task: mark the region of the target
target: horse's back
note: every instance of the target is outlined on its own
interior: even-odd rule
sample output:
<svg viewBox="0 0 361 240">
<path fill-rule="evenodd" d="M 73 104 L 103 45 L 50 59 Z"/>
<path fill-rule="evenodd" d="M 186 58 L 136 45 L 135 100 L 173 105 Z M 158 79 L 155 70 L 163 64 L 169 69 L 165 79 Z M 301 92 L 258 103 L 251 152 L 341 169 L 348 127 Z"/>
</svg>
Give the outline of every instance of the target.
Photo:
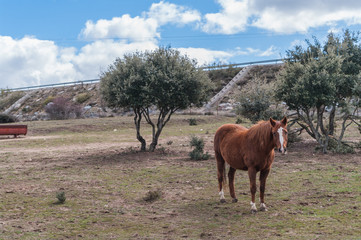
<svg viewBox="0 0 361 240">
<path fill-rule="evenodd" d="M 221 143 L 225 138 L 233 136 L 234 134 L 238 134 L 244 131 L 247 131 L 248 129 L 240 125 L 234 124 L 224 124 L 226 125 L 222 125 L 216 132 L 214 139 L 214 149 L 216 152 L 220 152 L 220 147 Z"/>
</svg>

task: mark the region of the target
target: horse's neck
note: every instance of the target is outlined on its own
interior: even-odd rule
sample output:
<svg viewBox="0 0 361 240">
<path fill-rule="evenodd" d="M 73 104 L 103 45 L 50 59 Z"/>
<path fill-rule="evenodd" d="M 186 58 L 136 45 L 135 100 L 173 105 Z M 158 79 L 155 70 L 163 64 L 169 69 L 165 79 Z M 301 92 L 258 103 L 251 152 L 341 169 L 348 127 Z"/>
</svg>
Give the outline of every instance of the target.
<svg viewBox="0 0 361 240">
<path fill-rule="evenodd" d="M 258 147 L 259 150 L 263 152 L 271 152 L 275 147 L 275 145 L 273 141 L 272 140 L 272 136 L 271 129 L 263 126 L 258 126 L 264 128 L 260 133 L 257 137 L 254 134 L 253 137 L 253 144 Z M 259 131 L 259 129 L 251 129 L 247 131 L 251 132 L 250 133 L 250 135 L 252 131 Z"/>
</svg>

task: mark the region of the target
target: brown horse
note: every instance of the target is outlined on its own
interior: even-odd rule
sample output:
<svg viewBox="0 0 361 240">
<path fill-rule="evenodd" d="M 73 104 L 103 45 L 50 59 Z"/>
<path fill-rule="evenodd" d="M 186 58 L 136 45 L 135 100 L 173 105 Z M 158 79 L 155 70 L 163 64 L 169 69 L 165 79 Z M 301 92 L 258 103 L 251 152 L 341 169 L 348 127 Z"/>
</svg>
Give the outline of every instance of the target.
<svg viewBox="0 0 361 240">
<path fill-rule="evenodd" d="M 226 182 L 226 178 L 225 161 L 231 166 L 228 173 L 230 194 L 233 202 L 237 202 L 234 189 L 234 177 L 237 169 L 248 171 L 250 182 L 250 189 L 252 197 L 251 206 L 251 210 L 254 214 L 257 210 L 255 203 L 256 183 L 256 175 L 260 170 L 260 211 L 267 211 L 264 201 L 264 196 L 266 180 L 271 168 L 274 158 L 274 148 L 276 147 L 281 153 L 286 154 L 287 138 L 287 118 L 285 117 L 280 121 L 275 121 L 271 117 L 269 121 L 262 121 L 248 129 L 242 126 L 234 124 L 226 124 L 220 127 L 215 134 L 214 143 L 214 147 L 217 164 L 219 188 L 219 193 L 221 202 L 225 202 L 224 194 L 222 184 Z"/>
</svg>

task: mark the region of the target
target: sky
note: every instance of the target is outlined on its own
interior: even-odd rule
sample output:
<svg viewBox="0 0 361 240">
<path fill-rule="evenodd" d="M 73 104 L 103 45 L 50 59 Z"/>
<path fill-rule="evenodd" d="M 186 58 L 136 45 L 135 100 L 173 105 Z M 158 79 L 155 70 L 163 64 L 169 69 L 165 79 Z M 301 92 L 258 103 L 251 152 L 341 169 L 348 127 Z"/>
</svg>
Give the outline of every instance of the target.
<svg viewBox="0 0 361 240">
<path fill-rule="evenodd" d="M 305 43 L 305 39 L 311 39 L 315 35 L 322 43 L 330 32 L 341 35 L 343 30 L 359 31 L 361 26 L 361 1 L 357 0 L 231 0 L 23 0 L 0 0 L 0 89 L 34 86 L 46 84 L 69 82 L 99 78 L 100 74 L 108 69 L 115 59 L 136 51 L 144 51 L 153 50 L 160 46 L 165 47 L 169 46 L 196 60 L 200 66 L 258 61 L 283 58 L 288 50 Z"/>
</svg>

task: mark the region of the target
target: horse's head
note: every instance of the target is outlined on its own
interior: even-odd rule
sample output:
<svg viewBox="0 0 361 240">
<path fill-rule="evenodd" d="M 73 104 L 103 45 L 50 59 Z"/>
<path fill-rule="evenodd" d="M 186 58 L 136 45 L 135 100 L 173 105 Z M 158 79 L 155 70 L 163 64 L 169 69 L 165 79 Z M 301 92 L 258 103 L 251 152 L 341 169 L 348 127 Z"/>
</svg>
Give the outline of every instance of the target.
<svg viewBox="0 0 361 240">
<path fill-rule="evenodd" d="M 276 121 L 271 118 L 270 117 L 270 121 L 272 128 L 272 135 L 274 143 L 278 150 L 283 154 L 285 154 L 287 150 L 287 143 L 288 139 L 287 134 L 288 134 L 287 129 L 287 118 L 285 117 L 280 121 Z"/>
</svg>

